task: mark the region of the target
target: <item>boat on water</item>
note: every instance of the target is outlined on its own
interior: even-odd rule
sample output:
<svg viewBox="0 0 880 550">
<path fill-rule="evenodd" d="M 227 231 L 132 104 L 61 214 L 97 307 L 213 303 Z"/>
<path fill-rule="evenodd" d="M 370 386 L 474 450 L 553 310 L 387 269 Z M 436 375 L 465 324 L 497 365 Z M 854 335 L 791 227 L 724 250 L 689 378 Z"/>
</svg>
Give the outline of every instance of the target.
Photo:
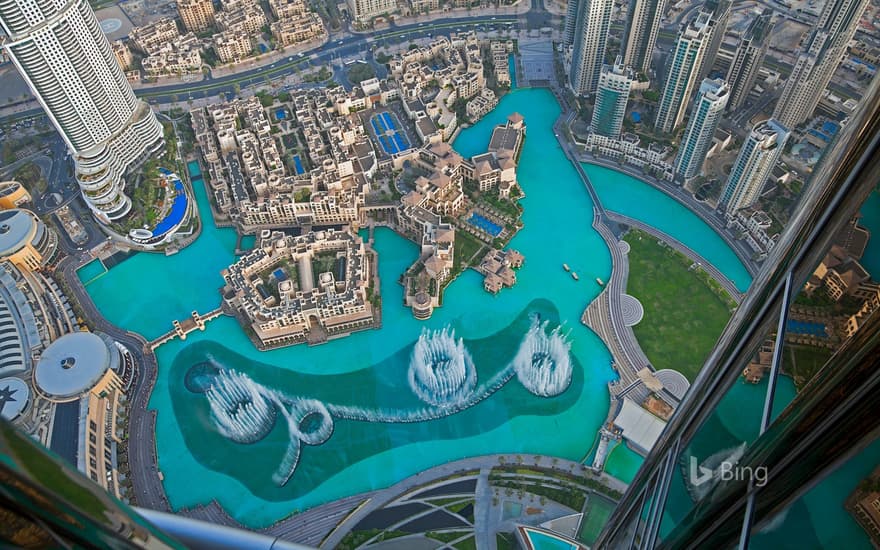
<svg viewBox="0 0 880 550">
<path fill-rule="evenodd" d="M 570 267 L 565 263 L 562 264 L 563 269 L 567 272 L 570 271 Z"/>
<path fill-rule="evenodd" d="M 596 281 L 600 286 L 604 286 L 605 283 L 604 282 L 602 279 L 597 277 L 596 280 Z"/>
<path fill-rule="evenodd" d="M 574 280 L 579 280 L 579 278 L 576 272 L 571 272 L 571 275 Z"/>
</svg>

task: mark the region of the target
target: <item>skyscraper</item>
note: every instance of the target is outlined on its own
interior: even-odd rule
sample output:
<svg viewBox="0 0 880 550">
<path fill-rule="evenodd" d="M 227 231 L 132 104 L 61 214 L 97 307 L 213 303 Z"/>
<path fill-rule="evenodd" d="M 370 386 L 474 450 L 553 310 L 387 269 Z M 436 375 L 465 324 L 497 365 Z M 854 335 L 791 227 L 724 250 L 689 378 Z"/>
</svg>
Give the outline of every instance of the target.
<svg viewBox="0 0 880 550">
<path fill-rule="evenodd" d="M 573 45 L 579 4 L 578 0 L 569 0 L 567 3 L 565 19 L 564 20 L 563 45 L 568 47 Z"/>
<path fill-rule="evenodd" d="M 770 34 L 772 30 L 772 9 L 766 8 L 761 15 L 752 21 L 743 36 L 732 61 L 726 80 L 730 86 L 730 99 L 726 108 L 731 111 L 738 109 L 744 102 L 746 98 L 753 88 L 768 48 Z"/>
<path fill-rule="evenodd" d="M 859 21 L 867 6 L 869 0 L 828 0 L 825 4 L 814 29 L 805 44 L 788 79 L 774 111 L 774 117 L 787 126 L 792 128 L 804 122 L 813 112 L 846 51 L 846 47 L 856 32 Z"/>
<path fill-rule="evenodd" d="M 131 208 L 131 200 L 123 193 L 125 173 L 163 146 L 163 129 L 148 105 L 137 99 L 118 64 L 88 2 L 84 0 L 57 2 L 50 0 L 9 0 L 0 3 L 0 25 L 9 37 L 6 46 L 10 57 L 70 149 L 76 166 L 76 177 L 87 203 L 97 218 L 105 223 L 125 216 Z"/>
<path fill-rule="evenodd" d="M 711 70 L 718 52 L 724 35 L 726 31 L 730 13 L 731 4 L 730 0 L 707 0 L 700 11 L 708 15 L 708 27 L 706 31 L 707 39 L 706 49 L 699 65 L 696 82 L 700 82 L 708 76 Z"/>
<path fill-rule="evenodd" d="M 710 14 L 702 11 L 688 23 L 683 26 L 667 63 L 668 67 L 665 85 L 662 92 L 655 122 L 655 130 L 668 133 L 674 131 L 683 121 L 689 99 L 697 82 L 697 68 L 701 66 L 710 37 Z"/>
<path fill-rule="evenodd" d="M 647 73 L 649 69 L 661 19 L 666 6 L 666 0 L 632 0 L 629 7 L 629 25 L 625 41 L 623 63 L 630 66 L 636 71 Z"/>
<path fill-rule="evenodd" d="M 740 151 L 732 168 L 725 187 L 720 198 L 719 205 L 724 205 L 727 214 L 731 215 L 738 210 L 752 205 L 758 197 L 778 159 L 789 135 L 789 130 L 773 118 L 755 125 Z"/>
<path fill-rule="evenodd" d="M 573 92 L 579 95 L 587 95 L 595 92 L 599 80 L 599 76 L 604 60 L 613 4 L 613 0 L 580 0 L 578 4 L 576 23 L 574 31 L 572 60 L 570 72 L 570 84 Z"/>
<path fill-rule="evenodd" d="M 603 65 L 600 76 L 592 118 L 592 132 L 609 137 L 619 136 L 626 111 L 626 108 L 633 79 L 633 71 L 622 64 L 622 58 L 618 56 L 614 65 Z"/>
<path fill-rule="evenodd" d="M 678 177 L 685 182 L 699 175 L 709 149 L 722 114 L 729 98 L 729 87 L 723 79 L 705 79 L 701 84 L 692 109 L 689 122 L 680 147 L 675 163 L 675 170 Z"/>
</svg>

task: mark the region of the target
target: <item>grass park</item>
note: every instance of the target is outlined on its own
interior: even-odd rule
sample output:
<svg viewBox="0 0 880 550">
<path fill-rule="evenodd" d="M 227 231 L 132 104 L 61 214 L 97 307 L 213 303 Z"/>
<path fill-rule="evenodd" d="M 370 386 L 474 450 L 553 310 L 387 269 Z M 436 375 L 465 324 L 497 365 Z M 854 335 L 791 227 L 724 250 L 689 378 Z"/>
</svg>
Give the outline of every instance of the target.
<svg viewBox="0 0 880 550">
<path fill-rule="evenodd" d="M 673 369 L 682 373 L 689 381 L 693 381 L 731 315 L 728 306 L 717 293 L 719 289 L 710 289 L 699 272 L 689 269 L 691 261 L 682 254 L 658 242 L 654 237 L 639 231 L 629 231 L 624 240 L 630 244 L 627 293 L 639 299 L 645 310 L 644 319 L 632 329 L 643 351 L 656 369 Z"/>
</svg>

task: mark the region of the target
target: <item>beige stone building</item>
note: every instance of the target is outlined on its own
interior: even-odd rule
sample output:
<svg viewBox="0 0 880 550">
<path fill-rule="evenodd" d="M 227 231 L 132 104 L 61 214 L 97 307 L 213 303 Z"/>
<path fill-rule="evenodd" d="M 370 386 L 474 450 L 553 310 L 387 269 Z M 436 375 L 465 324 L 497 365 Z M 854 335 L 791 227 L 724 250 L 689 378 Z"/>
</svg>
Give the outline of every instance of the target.
<svg viewBox="0 0 880 550">
<path fill-rule="evenodd" d="M 118 40 L 111 42 L 111 49 L 116 59 L 123 71 L 126 71 L 130 69 L 133 63 L 133 57 L 132 53 L 126 44 L 121 40 Z"/>
<path fill-rule="evenodd" d="M 352 19 L 359 22 L 365 22 L 375 17 L 394 13 L 398 8 L 396 0 L 347 0 L 348 5 L 351 13 Z"/>
<path fill-rule="evenodd" d="M 215 24 L 215 10 L 212 0 L 178 0 L 177 4 L 180 17 L 187 31 L 198 33 L 207 29 Z"/>
<path fill-rule="evenodd" d="M 120 497 L 116 453 L 123 440 L 117 422 L 124 399 L 123 382 L 117 373 L 123 370 L 123 362 L 131 358 L 128 354 L 123 355 L 115 342 L 107 335 L 88 332 L 74 332 L 65 335 L 52 342 L 43 352 L 34 370 L 34 388 L 39 396 L 55 404 L 55 411 L 50 448 L 75 465 L 91 479 L 116 496 Z"/>
<path fill-rule="evenodd" d="M 222 63 L 227 63 L 240 60 L 250 55 L 254 49 L 254 45 L 250 34 L 244 31 L 231 30 L 233 31 L 224 31 L 213 36 L 212 41 L 212 46 L 217 56 Z"/>
<path fill-rule="evenodd" d="M 176 40 L 180 37 L 180 33 L 174 20 L 170 18 L 163 18 L 146 25 L 132 28 L 129 34 L 130 42 L 135 48 L 143 53 L 150 55 L 160 51 L 165 45 Z"/>
<path fill-rule="evenodd" d="M 15 180 L 0 182 L 0 209 L 10 209 L 17 208 L 23 204 L 32 200 L 31 196 L 25 187 Z"/>
</svg>

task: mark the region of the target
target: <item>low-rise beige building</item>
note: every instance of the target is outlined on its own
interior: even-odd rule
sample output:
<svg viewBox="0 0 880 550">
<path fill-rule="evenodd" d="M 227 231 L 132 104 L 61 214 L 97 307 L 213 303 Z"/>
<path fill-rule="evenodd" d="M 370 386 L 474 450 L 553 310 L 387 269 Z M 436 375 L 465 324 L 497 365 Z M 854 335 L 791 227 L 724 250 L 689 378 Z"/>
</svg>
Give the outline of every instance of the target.
<svg viewBox="0 0 880 550">
<path fill-rule="evenodd" d="M 57 251 L 58 242 L 57 235 L 29 210 L 19 209 L 0 210 L 0 261 L 8 261 L 20 268 L 27 271 L 37 271 L 53 259 Z"/>
<path fill-rule="evenodd" d="M 117 463 L 117 447 L 123 443 L 117 421 L 124 401 L 123 381 L 117 373 L 124 370 L 123 362 L 131 358 L 128 354 L 123 355 L 118 345 L 108 335 L 88 332 L 72 332 L 53 341 L 43 352 L 34 370 L 34 388 L 41 397 L 53 403 L 56 411 L 49 448 L 75 465 L 91 479 L 116 496 L 120 497 Z"/>
<path fill-rule="evenodd" d="M 0 209 L 10 209 L 17 208 L 26 203 L 31 201 L 32 198 L 27 189 L 18 182 L 13 180 L 0 182 Z"/>
<path fill-rule="evenodd" d="M 149 55 L 158 52 L 167 44 L 176 40 L 180 37 L 180 33 L 174 20 L 166 17 L 155 21 L 143 26 L 132 28 L 129 34 L 130 41 L 133 47 L 145 54 Z"/>
<path fill-rule="evenodd" d="M 227 30 L 212 36 L 212 46 L 217 56 L 222 63 L 228 63 L 238 61 L 247 57 L 254 51 L 254 44 L 250 34 L 244 31 L 232 30 Z"/>
<path fill-rule="evenodd" d="M 126 44 L 121 40 L 117 40 L 112 42 L 111 43 L 111 48 L 116 59 L 123 71 L 129 70 L 131 67 L 134 61 L 132 53 Z"/>
</svg>

